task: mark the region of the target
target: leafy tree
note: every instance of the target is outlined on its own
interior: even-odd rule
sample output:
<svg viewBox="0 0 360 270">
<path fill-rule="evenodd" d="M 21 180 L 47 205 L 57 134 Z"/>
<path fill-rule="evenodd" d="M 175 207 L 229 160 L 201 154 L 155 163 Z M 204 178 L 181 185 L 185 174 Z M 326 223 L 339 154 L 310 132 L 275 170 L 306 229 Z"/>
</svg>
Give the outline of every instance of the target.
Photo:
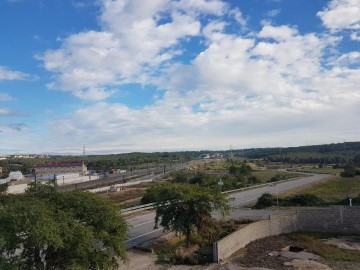
<svg viewBox="0 0 360 270">
<path fill-rule="evenodd" d="M 188 183 L 188 179 L 189 177 L 187 172 L 182 170 L 183 171 L 175 172 L 173 175 L 173 182 L 176 183 Z"/>
<path fill-rule="evenodd" d="M 342 177 L 346 177 L 350 178 L 355 176 L 356 174 L 356 170 L 355 166 L 351 164 L 348 164 L 344 166 L 344 171 L 340 173 Z"/>
<path fill-rule="evenodd" d="M 261 180 L 255 176 L 251 176 L 248 178 L 248 182 L 254 184 L 261 183 Z"/>
<path fill-rule="evenodd" d="M 1 184 L 0 187 L 0 194 L 5 193 L 6 193 L 8 188 L 8 184 L 6 182 L 5 184 Z"/>
<path fill-rule="evenodd" d="M 24 195 L 0 195 L 0 266 L 5 265 L 20 269 L 117 269 L 117 257 L 126 261 L 126 252 L 123 244 L 126 239 L 127 225 L 118 213 L 116 207 L 110 202 L 100 198 L 93 194 L 79 191 L 64 193 L 56 192 L 52 186 L 46 185 L 32 185 Z"/>
<path fill-rule="evenodd" d="M 247 176 L 251 174 L 252 170 L 250 166 L 245 163 L 247 162 L 243 162 L 240 167 L 234 166 L 236 165 L 231 165 L 229 168 L 229 174 L 236 175 L 240 175 Z"/>
<path fill-rule="evenodd" d="M 227 200 L 224 195 L 219 192 L 216 192 L 207 188 L 189 184 L 163 184 L 154 186 L 151 188 L 151 192 L 156 195 L 155 207 L 156 213 L 155 219 L 156 229 L 159 224 L 166 229 L 185 235 L 187 244 L 189 244 L 191 235 L 196 231 L 199 232 L 203 227 L 212 224 L 211 212 L 215 210 L 220 210 L 224 215 L 228 209 Z"/>
</svg>

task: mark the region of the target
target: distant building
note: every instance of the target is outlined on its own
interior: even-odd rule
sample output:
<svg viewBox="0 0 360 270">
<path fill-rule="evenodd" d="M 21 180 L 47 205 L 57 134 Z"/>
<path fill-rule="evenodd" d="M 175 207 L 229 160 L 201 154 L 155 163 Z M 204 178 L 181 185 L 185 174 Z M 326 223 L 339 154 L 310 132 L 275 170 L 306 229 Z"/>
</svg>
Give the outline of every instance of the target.
<svg viewBox="0 0 360 270">
<path fill-rule="evenodd" d="M 86 165 L 82 162 L 71 162 L 67 163 L 63 163 L 43 164 L 39 164 L 34 166 L 34 168 L 36 175 L 41 177 L 50 175 L 54 175 L 62 174 L 60 175 L 77 173 L 80 175 L 84 175 L 87 173 L 87 169 Z"/>
</svg>

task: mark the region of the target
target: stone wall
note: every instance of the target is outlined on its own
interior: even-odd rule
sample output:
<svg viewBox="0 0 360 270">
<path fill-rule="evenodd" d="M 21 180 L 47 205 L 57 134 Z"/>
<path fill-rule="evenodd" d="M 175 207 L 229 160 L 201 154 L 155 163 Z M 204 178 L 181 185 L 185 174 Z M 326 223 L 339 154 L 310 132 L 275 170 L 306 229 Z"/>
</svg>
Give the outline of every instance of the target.
<svg viewBox="0 0 360 270">
<path fill-rule="evenodd" d="M 221 262 L 230 256 L 239 249 L 244 247 L 251 242 L 265 237 L 298 231 L 340 232 L 353 233 L 360 233 L 360 207 L 356 206 L 352 207 L 344 206 L 332 206 L 330 207 L 320 207 L 292 208 L 283 215 L 271 216 L 270 215 L 268 220 L 264 220 L 252 223 L 231 234 L 215 243 L 213 247 L 214 258 L 214 262 Z"/>
</svg>

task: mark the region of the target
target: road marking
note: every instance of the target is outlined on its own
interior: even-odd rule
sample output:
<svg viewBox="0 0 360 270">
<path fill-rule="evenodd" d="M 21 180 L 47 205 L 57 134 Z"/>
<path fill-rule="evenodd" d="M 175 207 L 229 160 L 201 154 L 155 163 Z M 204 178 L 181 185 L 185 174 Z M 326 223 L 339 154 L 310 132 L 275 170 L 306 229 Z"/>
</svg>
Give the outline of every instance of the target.
<svg viewBox="0 0 360 270">
<path fill-rule="evenodd" d="M 151 234 L 158 231 L 163 230 L 163 228 L 161 228 L 156 230 L 143 234 L 138 236 L 130 239 L 127 241 L 130 241 L 141 237 L 144 236 Z"/>
<path fill-rule="evenodd" d="M 135 217 L 131 219 L 126 219 L 126 221 L 129 221 L 127 222 L 138 219 L 140 217 L 144 217 L 149 215 L 153 215 L 154 213 L 155 212 L 144 215 L 141 215 L 137 217 Z"/>
<path fill-rule="evenodd" d="M 145 222 L 135 225 L 132 225 L 133 228 L 136 227 L 144 225 L 149 223 L 153 223 L 155 221 L 153 220 Z"/>
</svg>

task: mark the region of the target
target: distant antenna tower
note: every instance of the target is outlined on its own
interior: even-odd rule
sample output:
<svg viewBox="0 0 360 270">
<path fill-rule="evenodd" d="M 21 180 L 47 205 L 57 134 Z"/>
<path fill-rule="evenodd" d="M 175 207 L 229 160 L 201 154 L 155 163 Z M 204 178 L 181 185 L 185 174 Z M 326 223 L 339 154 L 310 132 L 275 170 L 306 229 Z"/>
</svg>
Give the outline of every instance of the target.
<svg viewBox="0 0 360 270">
<path fill-rule="evenodd" d="M 230 158 L 232 161 L 233 157 L 232 146 L 230 143 Z"/>
<path fill-rule="evenodd" d="M 83 145 L 83 158 L 85 155 L 85 145 Z"/>
</svg>

